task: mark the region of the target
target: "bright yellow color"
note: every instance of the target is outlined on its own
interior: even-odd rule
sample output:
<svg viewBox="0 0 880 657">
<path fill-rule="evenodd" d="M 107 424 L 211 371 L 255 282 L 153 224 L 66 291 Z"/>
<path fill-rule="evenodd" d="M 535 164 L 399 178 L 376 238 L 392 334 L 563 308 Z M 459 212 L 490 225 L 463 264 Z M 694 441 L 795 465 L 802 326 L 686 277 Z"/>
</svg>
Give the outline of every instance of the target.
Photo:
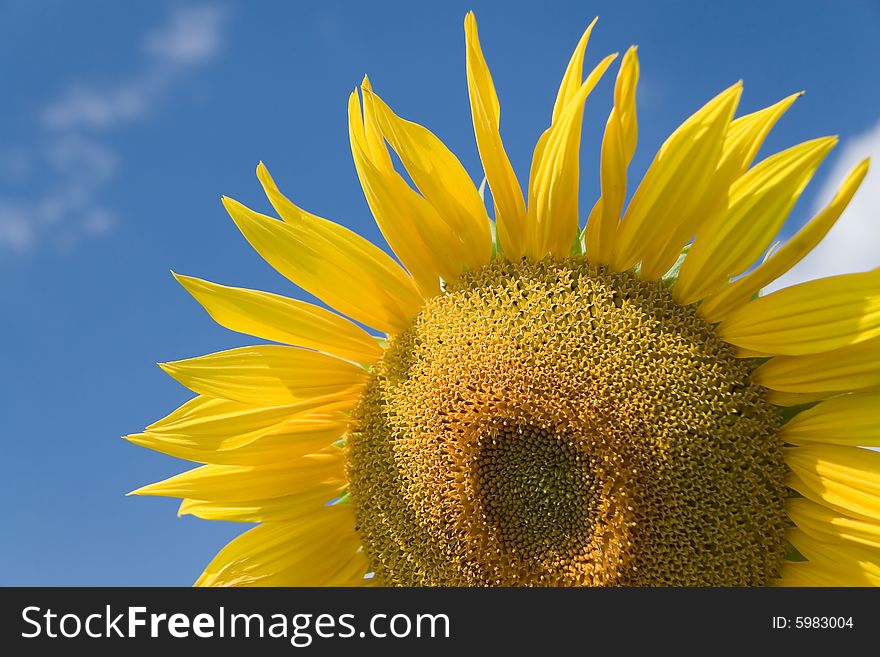
<svg viewBox="0 0 880 657">
<path fill-rule="evenodd" d="M 584 230 L 584 239 L 587 259 L 598 264 L 609 264 L 616 243 L 617 227 L 623 209 L 626 190 L 626 171 L 635 151 L 638 133 L 635 96 L 639 73 L 637 50 L 634 45 L 624 54 L 614 91 L 614 106 L 608 118 L 602 144 L 600 174 L 602 194 L 593 207 Z"/>
<path fill-rule="evenodd" d="M 836 276 L 807 282 L 780 290 L 745 305 L 730 314 L 719 326 L 719 335 L 733 345 L 768 354 L 791 355 L 815 354 L 857 344 L 880 335 L 880 268 L 869 272 Z"/>
<path fill-rule="evenodd" d="M 880 447 L 880 391 L 847 394 L 826 400 L 798 414 L 783 427 L 780 436 L 787 442 L 795 444 L 821 443 L 853 446 Z"/>
<path fill-rule="evenodd" d="M 718 321 L 735 308 L 744 304 L 764 287 L 784 274 L 795 265 L 820 242 L 835 223 L 854 195 L 867 173 L 870 160 L 865 159 L 850 172 L 831 202 L 780 248 L 751 272 L 717 291 L 700 305 L 698 310 L 701 315 L 711 321 Z"/>
<path fill-rule="evenodd" d="M 465 20 L 465 27 L 467 43 L 467 77 L 472 116 L 477 144 L 495 206 L 495 218 L 499 245 L 508 258 L 515 259 L 526 254 L 526 208 L 523 194 L 500 137 L 500 106 L 494 85 L 480 46 L 476 22 L 473 12 L 469 12 Z"/>
<path fill-rule="evenodd" d="M 672 265 L 682 247 L 707 217 L 706 210 L 714 207 L 716 200 L 703 198 L 704 192 L 711 191 L 710 181 L 721 158 L 724 138 L 742 92 L 743 83 L 739 82 L 722 92 L 682 124 L 663 144 L 635 192 L 617 232 L 617 239 L 611 263 L 615 270 L 626 270 L 640 262 L 648 279 L 656 278 Z"/>
<path fill-rule="evenodd" d="M 467 257 L 464 247 L 452 227 L 447 224 L 433 206 L 412 189 L 393 168 L 390 156 L 379 132 L 371 97 L 365 97 L 366 112 L 363 118 L 356 90 L 349 97 L 349 131 L 354 162 L 369 205 L 384 236 L 404 265 L 413 276 L 423 295 L 431 295 L 439 292 L 438 272 L 443 278 L 453 278 L 459 274 Z M 368 81 L 365 77 L 364 84 L 368 90 Z"/>
<path fill-rule="evenodd" d="M 247 240 L 270 265 L 330 308 L 268 293 L 220 285 L 188 276 L 175 276 L 218 323 L 232 330 L 282 344 L 250 346 L 164 364 L 162 368 L 197 396 L 128 441 L 203 465 L 134 492 L 182 498 L 180 513 L 204 518 L 262 523 L 223 548 L 198 580 L 199 585 L 368 585 L 370 565 L 354 523 L 358 501 L 347 497 L 346 452 L 340 447 L 352 429 L 352 411 L 361 403 L 389 344 L 409 329 L 431 298 L 446 294 L 464 272 L 521 260 L 556 262 L 575 256 L 616 276 L 641 278 L 640 286 L 663 280 L 679 305 L 743 358 L 766 358 L 760 365 L 749 361 L 751 383 L 766 387 L 766 400 L 790 408 L 791 417 L 778 432 L 792 495 L 784 508 L 793 524 L 787 539 L 805 560 L 779 563 L 779 585 L 878 585 L 880 575 L 880 453 L 863 448 L 880 444 L 880 269 L 808 282 L 757 298 L 760 290 L 786 272 L 816 246 L 842 213 L 868 172 L 867 159 L 847 176 L 833 200 L 795 236 L 755 267 L 835 139 L 826 137 L 796 145 L 751 166 L 768 133 L 800 94 L 794 94 L 756 112 L 734 119 L 743 84 L 733 84 L 685 120 L 662 145 L 626 208 L 627 170 L 637 143 L 636 99 L 640 65 L 634 46 L 622 58 L 599 157 L 601 193 L 585 221 L 578 193 L 583 105 L 615 58 L 607 56 L 583 79 L 585 52 L 595 21 L 587 28 L 570 59 L 554 102 L 550 126 L 536 142 L 525 195 L 507 153 L 500 135 L 500 101 L 480 43 L 473 13 L 465 18 L 467 84 L 476 143 L 494 201 L 496 237 L 479 192 L 459 161 L 429 129 L 400 118 L 374 93 L 367 78 L 348 100 L 349 135 L 354 163 L 370 209 L 398 260 L 350 230 L 303 210 L 284 197 L 261 162 L 256 174 L 281 221 L 224 197 L 223 204 Z M 388 146 L 397 153 L 416 189 L 395 170 Z"/>
<path fill-rule="evenodd" d="M 805 143 L 769 157 L 744 174 L 730 187 L 727 211 L 716 216 L 699 230 L 682 268 L 674 289 L 677 300 L 685 306 L 697 301 L 749 267 L 765 250 L 781 227 L 788 214 L 822 159 L 836 143 L 836 139 L 828 138 Z"/>
<path fill-rule="evenodd" d="M 382 350 L 370 335 L 350 322 L 327 310 L 305 302 L 265 292 L 219 285 L 201 279 L 174 274 L 177 281 L 201 303 L 216 322 L 234 331 L 285 344 L 313 349 L 364 364 L 371 364 L 381 356 Z"/>
<path fill-rule="evenodd" d="M 579 152 L 582 118 L 586 99 L 617 55 L 607 56 L 575 91 L 571 91 L 573 75 L 580 79 L 580 70 L 576 65 L 582 61 L 582 53 L 590 31 L 589 27 L 570 65 L 559 92 L 551 125 L 540 137 L 533 156 L 528 192 L 528 224 L 529 234 L 527 254 L 531 259 L 539 259 L 548 254 L 566 258 L 579 234 L 578 217 Z"/>
<path fill-rule="evenodd" d="M 356 365 L 317 352 L 281 346 L 262 345 L 234 349 L 185 360 L 161 364 L 163 370 L 182 384 L 197 393 L 247 404 L 262 405 L 279 405 L 295 403 L 329 395 L 344 397 L 352 397 L 367 379 L 367 372 Z"/>
</svg>

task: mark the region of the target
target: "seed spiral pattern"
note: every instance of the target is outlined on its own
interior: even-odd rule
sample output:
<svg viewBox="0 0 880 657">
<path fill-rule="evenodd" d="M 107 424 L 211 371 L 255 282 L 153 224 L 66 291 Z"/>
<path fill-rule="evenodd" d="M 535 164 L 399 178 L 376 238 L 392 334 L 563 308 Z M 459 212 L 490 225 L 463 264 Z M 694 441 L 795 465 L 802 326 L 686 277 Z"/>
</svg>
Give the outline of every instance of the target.
<svg viewBox="0 0 880 657">
<path fill-rule="evenodd" d="M 777 575 L 784 552 L 786 473 L 777 432 L 781 422 L 777 409 L 765 400 L 764 389 L 750 380 L 753 363 L 740 359 L 691 308 L 678 305 L 663 285 L 593 267 L 581 258 L 532 263 L 499 260 L 466 274 L 428 302 L 408 330 L 392 337 L 354 416 L 354 426 L 346 445 L 350 492 L 364 549 L 379 581 L 389 585 L 486 586 L 594 585 L 762 585 Z"/>
</svg>

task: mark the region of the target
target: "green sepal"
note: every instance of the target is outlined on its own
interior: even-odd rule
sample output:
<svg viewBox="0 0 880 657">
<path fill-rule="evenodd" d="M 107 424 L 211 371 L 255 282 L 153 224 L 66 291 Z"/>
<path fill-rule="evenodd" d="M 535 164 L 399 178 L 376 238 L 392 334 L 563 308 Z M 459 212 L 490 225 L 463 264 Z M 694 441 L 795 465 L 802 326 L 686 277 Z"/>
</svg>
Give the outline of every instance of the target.
<svg viewBox="0 0 880 657">
<path fill-rule="evenodd" d="M 687 254 L 692 244 L 687 244 L 683 248 L 672 267 L 662 276 L 662 282 L 667 288 L 671 288 L 675 283 L 679 276 Z"/>
<path fill-rule="evenodd" d="M 503 254 L 501 247 L 498 241 L 497 232 L 497 226 L 495 221 L 489 218 L 489 224 L 492 241 L 492 247 L 491 260 L 494 260 L 498 257 Z"/>
<path fill-rule="evenodd" d="M 350 503 L 350 493 L 346 490 L 343 494 L 327 502 L 325 506 L 333 506 Z"/>
<path fill-rule="evenodd" d="M 800 562 L 804 562 L 808 559 L 802 555 L 792 544 L 786 541 L 786 549 L 784 557 L 786 561 Z"/>
<path fill-rule="evenodd" d="M 821 401 L 819 400 L 794 406 L 780 407 L 780 413 L 783 423 L 786 423 L 790 421 L 800 413 L 816 406 Z"/>
<path fill-rule="evenodd" d="M 570 249 L 570 255 L 575 257 L 579 257 L 585 255 L 585 248 L 584 244 L 582 240 L 582 232 L 578 231 L 575 235 L 572 245 Z"/>
</svg>

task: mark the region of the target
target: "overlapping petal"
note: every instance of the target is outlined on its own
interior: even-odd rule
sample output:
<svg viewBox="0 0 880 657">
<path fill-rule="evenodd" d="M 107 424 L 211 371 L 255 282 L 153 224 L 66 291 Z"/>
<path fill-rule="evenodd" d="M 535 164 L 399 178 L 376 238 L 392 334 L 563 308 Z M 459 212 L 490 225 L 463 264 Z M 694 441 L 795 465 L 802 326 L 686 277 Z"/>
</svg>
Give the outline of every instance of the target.
<svg viewBox="0 0 880 657">
<path fill-rule="evenodd" d="M 730 189 L 728 209 L 703 225 L 690 248 L 673 289 L 673 294 L 681 304 L 688 305 L 704 298 L 750 267 L 769 245 L 783 224 L 791 209 L 822 160 L 836 143 L 836 138 L 825 138 L 810 141 L 769 157 L 737 180 Z"/>
<path fill-rule="evenodd" d="M 532 259 L 539 259 L 548 254 L 566 258 L 579 234 L 578 188 L 579 184 L 579 156 L 582 118 L 586 100 L 617 54 L 605 58 L 591 72 L 583 83 L 572 94 L 569 88 L 574 70 L 580 78 L 580 69 L 570 66 L 558 96 L 552 124 L 541 136 L 533 154 L 528 193 L 528 224 L 530 233 L 527 252 Z M 583 52 L 589 32 L 589 27 L 572 60 L 582 62 Z"/>
<path fill-rule="evenodd" d="M 298 520 L 320 508 L 326 507 L 343 493 L 344 487 L 337 483 L 330 482 L 296 494 L 262 499 L 230 501 L 183 499 L 179 508 L 178 515 L 191 515 L 208 520 L 218 520 L 240 522 L 270 522 Z"/>
<path fill-rule="evenodd" d="M 698 312 L 709 321 L 719 321 L 738 307 L 746 303 L 763 288 L 784 274 L 800 261 L 820 242 L 835 223 L 851 200 L 868 172 L 869 160 L 865 159 L 849 173 L 832 200 L 797 233 L 778 250 L 752 271 L 718 291 L 702 302 L 698 308 Z"/>
<path fill-rule="evenodd" d="M 343 485 L 344 479 L 342 449 L 330 447 L 318 452 L 306 455 L 293 462 L 286 462 L 255 466 L 221 465 L 204 465 L 169 478 L 137 489 L 131 494 L 173 497 L 222 502 L 247 501 L 286 496 L 306 492 L 318 487 Z"/>
<path fill-rule="evenodd" d="M 602 144 L 600 172 L 601 194 L 590 214 L 584 232 L 586 256 L 592 263 L 608 265 L 615 248 L 618 224 L 623 211 L 627 184 L 627 168 L 635 152 L 638 132 L 636 112 L 636 90 L 639 74 L 639 66 L 636 47 L 633 46 L 625 53 L 615 86 L 614 97 L 614 106 L 608 118 Z"/>
<path fill-rule="evenodd" d="M 860 518 L 851 517 L 822 504 L 818 504 L 805 498 L 791 498 L 786 505 L 788 515 L 802 531 L 826 542 L 839 542 L 863 545 L 871 548 L 880 549 L 880 523 Z"/>
<path fill-rule="evenodd" d="M 160 364 L 163 370 L 180 383 L 198 394 L 221 398 L 246 404 L 279 406 L 307 401 L 317 397 L 327 397 L 355 401 L 368 376 L 367 371 L 356 365 L 321 353 L 298 348 L 270 345 L 260 345 L 233 349 L 190 359 Z"/>
<path fill-rule="evenodd" d="M 353 158 L 363 190 L 376 222 L 392 249 L 413 277 L 424 295 L 431 296 L 439 292 L 440 277 L 450 281 L 458 276 L 468 259 L 468 247 L 447 221 L 395 171 L 377 123 L 372 96 L 366 93 L 363 116 L 356 90 L 349 97 L 349 133 Z M 369 91 L 369 80 L 365 78 L 362 86 Z"/>
<path fill-rule="evenodd" d="M 228 433 L 219 431 L 224 422 L 219 419 L 214 420 L 211 434 L 204 425 L 201 432 L 172 433 L 149 431 L 125 437 L 130 442 L 177 457 L 200 463 L 224 465 L 265 465 L 295 460 L 307 454 L 319 452 L 343 436 L 348 428 L 348 416 L 341 414 L 319 415 L 306 414 L 286 419 L 278 424 L 248 433 L 236 433 L 234 426 L 235 422 L 229 422 Z"/>
<path fill-rule="evenodd" d="M 219 552 L 196 582 L 196 586 L 357 586 L 365 584 L 366 560 L 359 548 L 359 542 L 353 529 L 354 519 L 350 509 L 343 507 L 320 509 L 308 518 L 295 522 L 279 522 L 260 525 L 235 539 Z"/>
<path fill-rule="evenodd" d="M 857 344 L 880 336 L 880 268 L 869 272 L 841 275 L 807 282 L 780 290 L 751 302 L 729 314 L 718 327 L 718 335 L 727 342 L 746 349 L 768 354 L 791 355 L 815 354 Z"/>
<path fill-rule="evenodd" d="M 321 351 L 363 364 L 373 364 L 384 352 L 375 339 L 358 326 L 334 313 L 313 304 L 265 292 L 221 285 L 197 278 L 175 274 L 175 278 L 206 310 L 217 323 L 229 329 L 260 338 Z"/>
<path fill-rule="evenodd" d="M 618 271 L 626 271 L 639 262 L 643 262 L 642 270 L 647 275 L 657 278 L 671 266 L 683 246 L 718 202 L 716 198 L 704 198 L 706 192 L 715 190 L 711 183 L 722 156 L 725 136 L 742 92 L 742 83 L 737 83 L 718 95 L 683 123 L 662 145 L 632 198 L 619 227 L 611 264 Z"/>
<path fill-rule="evenodd" d="M 873 391 L 840 396 L 822 402 L 811 408 L 802 411 L 784 425 L 779 433 L 780 438 L 786 442 L 797 444 L 817 443 L 852 446 L 880 447 L 880 392 Z"/>
<path fill-rule="evenodd" d="M 224 197 L 224 206 L 248 241 L 266 261 L 287 278 L 340 312 L 368 326 L 387 332 L 401 331 L 421 308 L 422 297 L 411 277 L 385 252 L 351 231 L 339 225 L 304 212 L 281 195 L 264 166 L 260 165 L 257 172 L 271 202 L 284 221 L 279 221 L 251 210 L 231 199 Z"/>
<path fill-rule="evenodd" d="M 365 105 L 371 103 L 382 135 L 396 152 L 416 187 L 460 238 L 465 252 L 465 263 L 471 268 L 477 269 L 489 262 L 492 252 L 492 236 L 487 212 L 478 192 L 467 172 L 455 156 L 435 135 L 422 126 L 398 117 L 379 96 L 364 87 Z"/>
<path fill-rule="evenodd" d="M 525 256 L 527 234 L 525 201 L 515 173 L 506 153 L 500 134 L 500 106 L 493 82 L 480 45 L 476 20 L 472 11 L 465 18 L 467 81 L 475 135 L 486 178 L 491 191 L 494 207 L 498 243 L 503 253 L 511 260 Z"/>
<path fill-rule="evenodd" d="M 789 485 L 800 494 L 817 503 L 823 504 L 847 514 L 880 522 L 880 452 L 862 448 L 824 445 L 809 445 L 785 449 L 785 459 L 793 474 Z"/>
</svg>

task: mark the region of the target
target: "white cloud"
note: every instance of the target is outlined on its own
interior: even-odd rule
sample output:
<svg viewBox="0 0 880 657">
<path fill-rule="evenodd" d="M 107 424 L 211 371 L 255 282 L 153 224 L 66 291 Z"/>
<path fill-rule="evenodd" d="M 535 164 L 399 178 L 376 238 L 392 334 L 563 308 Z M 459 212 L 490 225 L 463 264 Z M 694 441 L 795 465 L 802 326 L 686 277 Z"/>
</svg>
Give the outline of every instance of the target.
<svg viewBox="0 0 880 657">
<path fill-rule="evenodd" d="M 850 170 L 867 157 L 872 157 L 872 166 L 852 201 L 822 242 L 795 267 L 770 286 L 770 291 L 809 280 L 838 274 L 870 270 L 880 266 L 880 118 L 876 124 L 863 133 L 844 142 L 839 154 L 816 197 L 813 212 L 817 212 L 830 201 L 838 187 Z"/>
<path fill-rule="evenodd" d="M 106 146 L 95 140 L 75 134 L 69 134 L 52 141 L 46 150 L 46 158 L 48 162 L 54 169 L 68 178 L 75 179 L 87 184 L 100 184 L 113 177 L 117 169 L 117 163 L 118 159 L 115 153 Z"/>
<path fill-rule="evenodd" d="M 202 63 L 214 57 L 220 49 L 222 29 L 226 13 L 219 7 L 206 6 L 182 9 L 172 16 L 171 20 L 165 28 L 150 35 L 144 41 L 145 50 L 157 58 L 175 66 L 188 66 Z"/>
<path fill-rule="evenodd" d="M 139 119 L 156 107 L 180 78 L 194 68 L 205 63 L 218 54 L 225 20 L 225 10 L 215 6 L 179 8 L 161 29 L 146 35 L 141 43 L 147 60 L 141 70 L 130 78 L 104 88 L 97 88 L 79 83 L 71 85 L 62 97 L 45 108 L 41 116 L 45 124 L 52 129 L 89 128 L 106 128 Z"/>
<path fill-rule="evenodd" d="M 100 202 L 100 193 L 115 177 L 120 167 L 120 157 L 101 136 L 101 132 L 124 127 L 147 119 L 185 78 L 218 55 L 221 46 L 227 11 L 217 6 L 192 6 L 175 8 L 161 28 L 145 34 L 141 41 L 142 63 L 139 69 L 109 85 L 100 87 L 81 81 L 72 81 L 58 99 L 38 113 L 40 120 L 39 145 L 27 148 L 5 147 L 0 153 L 0 180 L 7 187 L 24 187 L 38 171 L 46 186 L 42 194 L 23 194 L 18 197 L 0 190 L 0 246 L 25 251 L 37 244 L 44 232 L 64 225 L 67 244 L 75 243 L 78 235 L 100 235 L 111 229 L 115 222 L 115 214 Z"/>
<path fill-rule="evenodd" d="M 6 247 L 18 251 L 26 251 L 34 241 L 34 231 L 23 208 L 15 204 L 0 201 L 0 247 Z"/>
<path fill-rule="evenodd" d="M 150 104 L 149 99 L 155 93 L 148 93 L 147 79 L 140 79 L 133 84 L 127 83 L 111 89 L 99 90 L 77 86 L 71 87 L 63 97 L 45 108 L 42 115 L 44 123 L 49 127 L 55 129 L 66 129 L 79 127 L 108 128 L 120 123 L 137 119 L 145 114 Z"/>
</svg>

